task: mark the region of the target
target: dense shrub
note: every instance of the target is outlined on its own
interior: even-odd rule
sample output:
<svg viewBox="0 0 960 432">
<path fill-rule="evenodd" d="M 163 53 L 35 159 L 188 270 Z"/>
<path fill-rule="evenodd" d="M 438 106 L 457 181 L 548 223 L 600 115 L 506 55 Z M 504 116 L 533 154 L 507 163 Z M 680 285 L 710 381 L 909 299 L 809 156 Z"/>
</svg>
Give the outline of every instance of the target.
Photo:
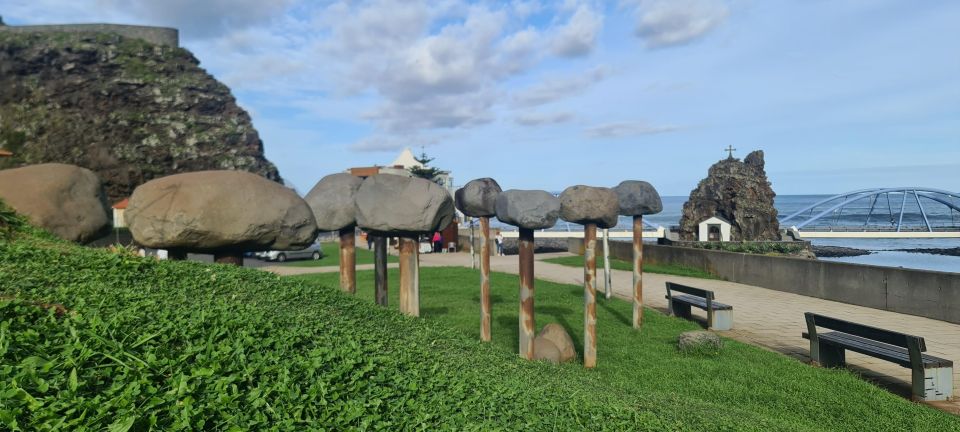
<svg viewBox="0 0 960 432">
<path fill-rule="evenodd" d="M 803 251 L 806 246 L 800 243 L 784 242 L 690 242 L 683 245 L 703 249 L 755 254 L 783 254 L 790 255 L 797 254 Z"/>
</svg>

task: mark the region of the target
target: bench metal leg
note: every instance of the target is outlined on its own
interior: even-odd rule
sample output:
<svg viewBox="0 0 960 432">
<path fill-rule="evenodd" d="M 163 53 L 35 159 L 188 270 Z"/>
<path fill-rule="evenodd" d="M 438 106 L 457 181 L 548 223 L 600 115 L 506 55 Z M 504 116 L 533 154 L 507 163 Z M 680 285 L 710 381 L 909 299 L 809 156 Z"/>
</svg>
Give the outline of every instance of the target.
<svg viewBox="0 0 960 432">
<path fill-rule="evenodd" d="M 721 331 L 731 330 L 733 325 L 733 310 L 715 310 L 712 315 L 713 317 L 713 321 L 710 325 L 710 329 L 714 330 Z"/>
<path fill-rule="evenodd" d="M 827 344 L 819 344 L 819 363 L 822 367 L 831 368 L 845 366 L 845 350 L 846 349 Z"/>
<path fill-rule="evenodd" d="M 670 307 L 671 309 L 672 315 L 683 318 L 688 319 L 692 319 L 691 309 L 691 305 L 675 301 L 671 301 Z"/>
<path fill-rule="evenodd" d="M 912 390 L 914 400 L 921 401 L 944 401 L 952 398 L 953 384 L 952 380 L 953 374 L 952 367 L 944 367 L 940 368 L 932 368 L 913 371 Z"/>
</svg>

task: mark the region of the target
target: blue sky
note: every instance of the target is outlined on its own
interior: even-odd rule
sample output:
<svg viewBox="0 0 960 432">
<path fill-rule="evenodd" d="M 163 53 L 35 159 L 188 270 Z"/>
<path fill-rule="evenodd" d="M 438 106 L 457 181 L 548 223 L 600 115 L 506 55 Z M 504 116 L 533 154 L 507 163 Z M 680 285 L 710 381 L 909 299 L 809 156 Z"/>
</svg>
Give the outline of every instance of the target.
<svg viewBox="0 0 960 432">
<path fill-rule="evenodd" d="M 416 1 L 176 0 L 0 0 L 0 13 L 10 25 L 76 22 L 117 22 L 180 27 L 182 45 L 194 52 L 208 71 L 231 86 L 242 107 L 248 109 L 264 141 L 267 154 L 290 183 L 303 193 L 323 175 L 350 167 L 389 163 L 403 147 L 424 148 L 441 168 L 452 170 L 458 184 L 483 175 L 496 178 L 504 188 L 561 190 L 571 184 L 612 186 L 627 178 L 651 181 L 665 195 L 686 195 L 732 144 L 741 158 L 750 150 L 763 149 L 774 190 L 780 194 L 826 193 L 881 186 L 926 186 L 960 192 L 960 1 L 753 0 L 517 1 Z"/>
</svg>

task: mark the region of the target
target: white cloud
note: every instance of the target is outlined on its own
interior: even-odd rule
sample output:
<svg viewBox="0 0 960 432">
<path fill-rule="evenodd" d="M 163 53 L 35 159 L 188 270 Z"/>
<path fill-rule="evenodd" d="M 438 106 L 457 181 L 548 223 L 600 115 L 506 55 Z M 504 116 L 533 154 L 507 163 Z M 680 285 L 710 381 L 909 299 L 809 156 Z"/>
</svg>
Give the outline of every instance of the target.
<svg viewBox="0 0 960 432">
<path fill-rule="evenodd" d="M 528 107 L 542 105 L 567 97 L 581 93 L 592 85 L 604 79 L 608 74 L 604 67 L 596 67 L 579 76 L 546 79 L 541 83 L 516 93 L 513 97 L 513 103 L 518 106 Z"/>
<path fill-rule="evenodd" d="M 642 122 L 636 122 L 614 122 L 602 124 L 590 127 L 584 130 L 585 135 L 590 138 L 619 138 L 629 136 L 646 135 L 663 133 L 675 131 L 681 128 L 673 126 L 655 126 Z"/>
<path fill-rule="evenodd" d="M 531 112 L 533 113 L 525 113 L 517 115 L 514 119 L 515 123 L 522 126 L 527 126 L 529 127 L 565 123 L 574 119 L 575 115 L 569 112 L 543 113 Z"/>
<path fill-rule="evenodd" d="M 728 17 L 728 8 L 722 0 L 654 0 L 642 2 L 637 10 L 638 18 L 635 35 L 644 40 L 649 48 L 658 48 L 685 44 L 703 36 L 721 24 Z"/>
<path fill-rule="evenodd" d="M 564 57 L 578 57 L 588 55 L 593 49 L 603 25 L 603 17 L 587 5 L 583 4 L 578 6 L 566 24 L 558 29 L 552 47 L 553 54 Z"/>
</svg>

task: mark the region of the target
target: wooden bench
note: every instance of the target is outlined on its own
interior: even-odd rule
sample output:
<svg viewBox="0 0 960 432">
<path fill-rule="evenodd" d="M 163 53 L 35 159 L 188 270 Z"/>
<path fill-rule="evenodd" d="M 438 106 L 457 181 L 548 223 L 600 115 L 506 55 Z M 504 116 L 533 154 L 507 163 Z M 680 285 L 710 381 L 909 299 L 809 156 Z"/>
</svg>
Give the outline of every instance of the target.
<svg viewBox="0 0 960 432">
<path fill-rule="evenodd" d="M 705 310 L 707 314 L 708 329 L 719 330 L 732 330 L 733 315 L 732 306 L 717 302 L 713 292 L 683 285 L 667 282 L 666 285 L 668 306 L 672 315 L 691 319 L 691 306 Z M 687 295 L 674 295 L 673 291 L 681 292 Z"/>
<path fill-rule="evenodd" d="M 805 315 L 808 331 L 803 333 L 803 337 L 810 340 L 810 357 L 812 363 L 826 367 L 841 367 L 845 365 L 845 349 L 881 359 L 912 369 L 912 396 L 914 400 L 933 401 L 949 399 L 952 395 L 952 361 L 924 354 L 926 350 L 924 338 L 878 328 L 807 312 Z M 831 332 L 817 332 L 817 327 L 835 330 Z"/>
</svg>

